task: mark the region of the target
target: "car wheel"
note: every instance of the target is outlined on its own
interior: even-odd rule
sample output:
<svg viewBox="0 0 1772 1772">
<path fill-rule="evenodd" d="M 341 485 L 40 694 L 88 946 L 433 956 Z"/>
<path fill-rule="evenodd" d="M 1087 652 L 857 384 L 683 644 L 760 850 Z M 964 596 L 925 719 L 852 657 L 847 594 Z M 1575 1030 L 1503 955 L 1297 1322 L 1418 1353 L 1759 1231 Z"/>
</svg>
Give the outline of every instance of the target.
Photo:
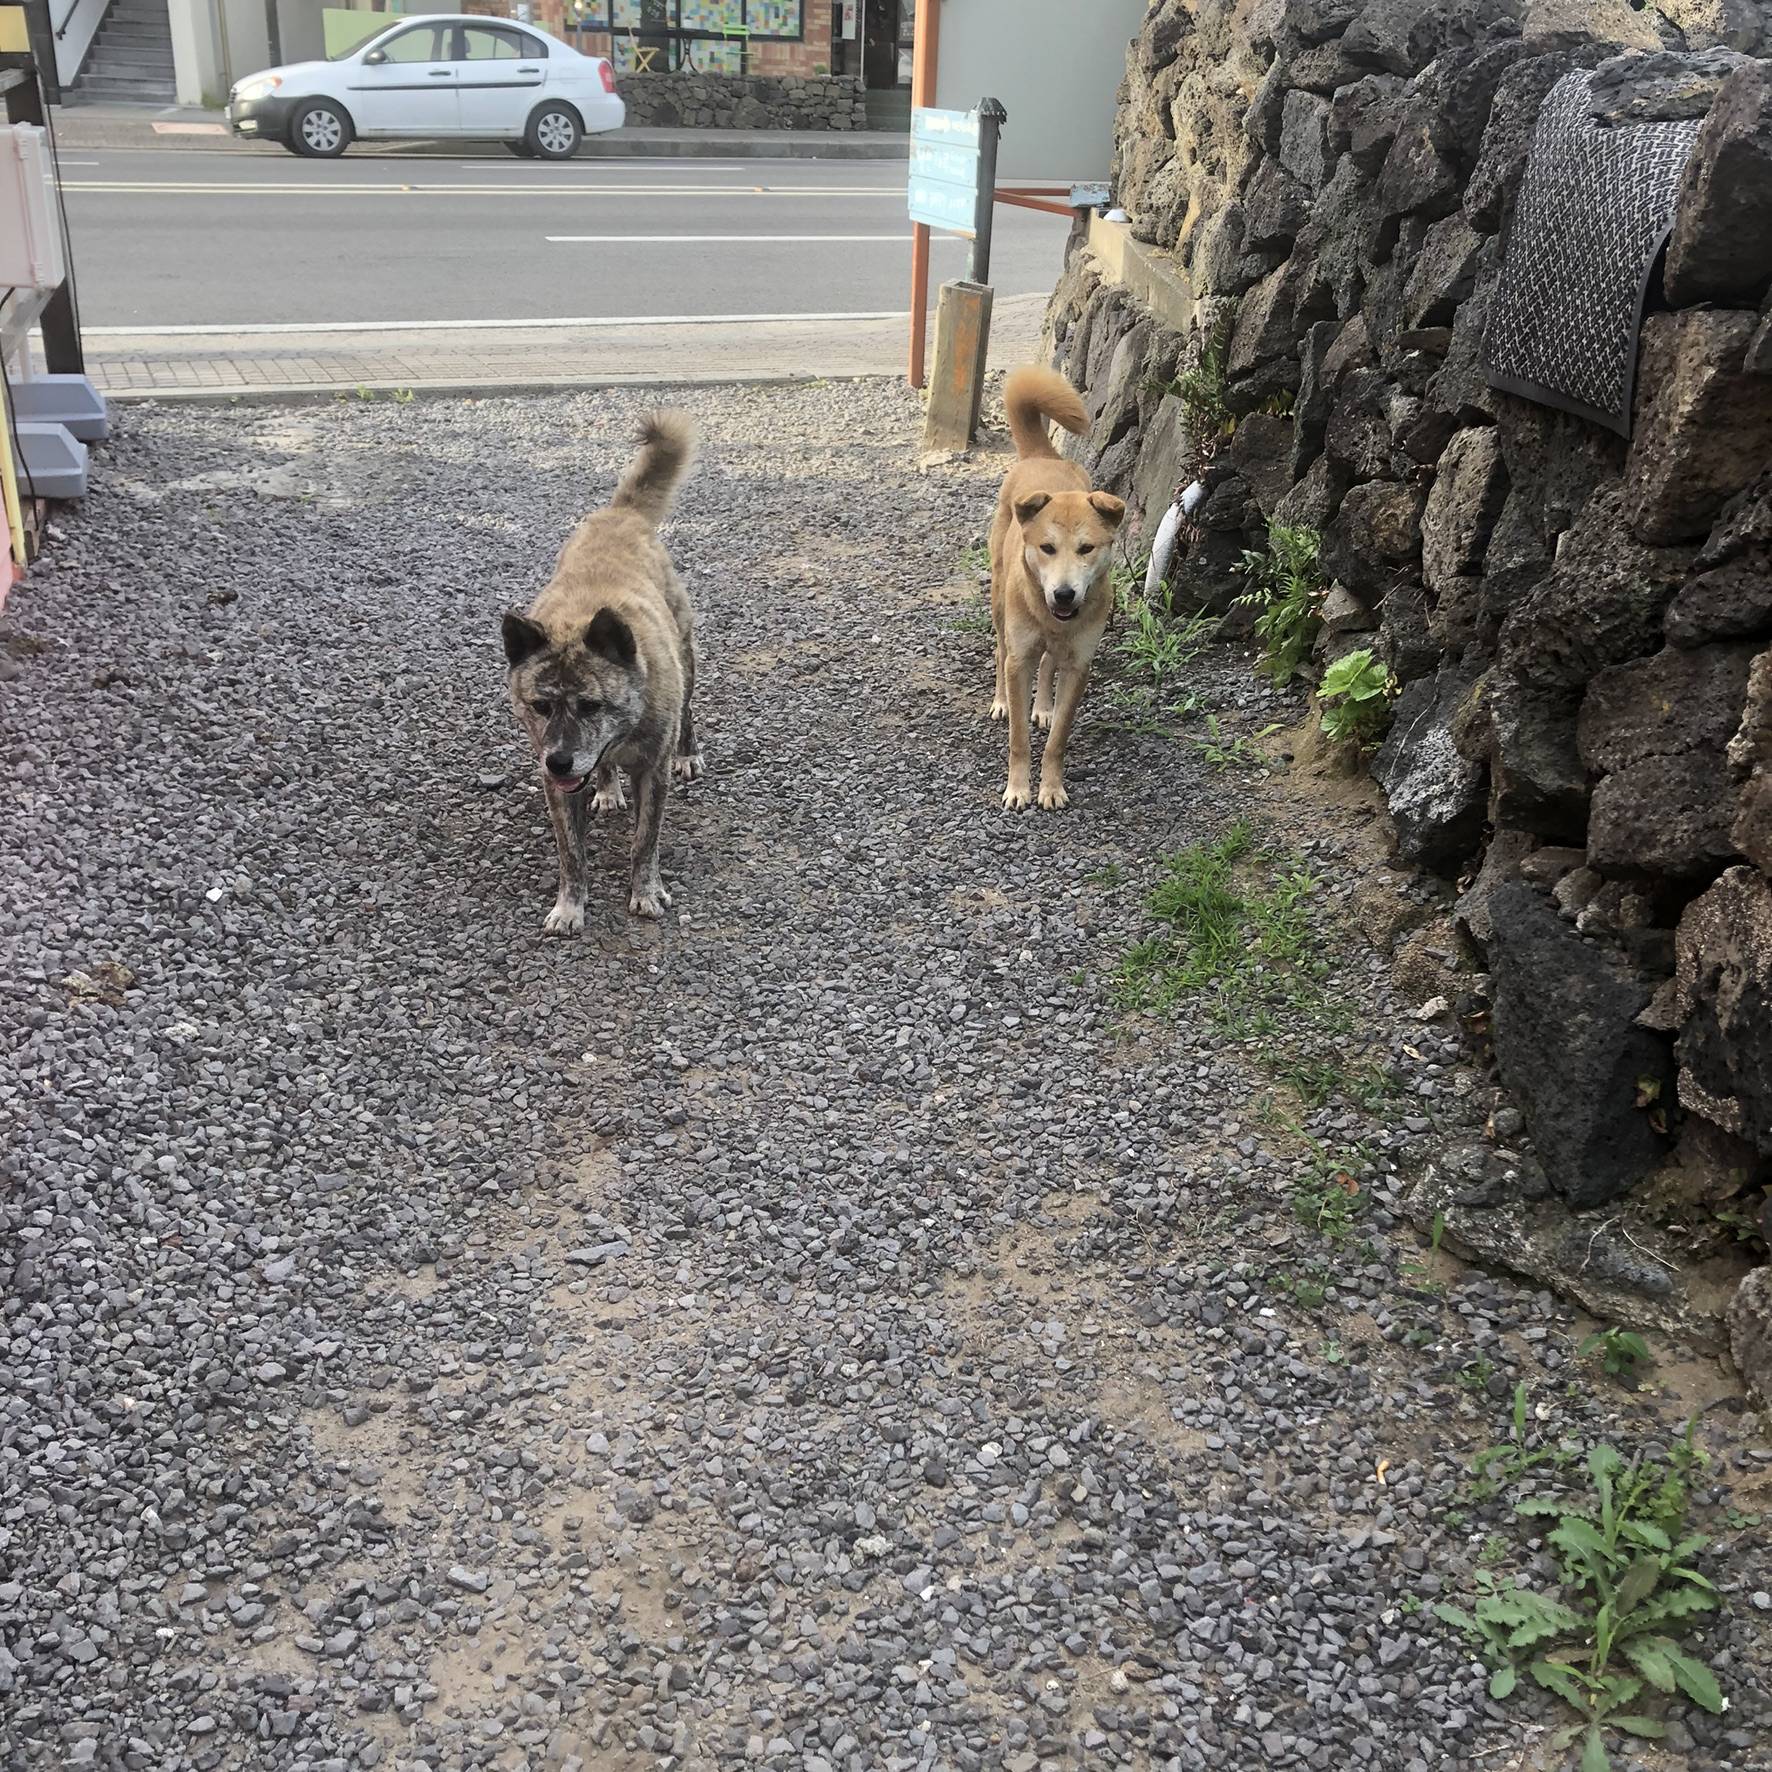
<svg viewBox="0 0 1772 1772">
<path fill-rule="evenodd" d="M 559 103 L 550 103 L 541 107 L 531 116 L 523 143 L 533 157 L 551 160 L 569 159 L 575 154 L 582 138 L 582 129 L 576 112 L 569 106 Z"/>
<path fill-rule="evenodd" d="M 342 154 L 352 139 L 352 126 L 344 112 L 330 102 L 317 100 L 305 104 L 290 118 L 288 144 L 293 151 L 305 157 L 333 158 Z"/>
<path fill-rule="evenodd" d="M 503 144 L 512 155 L 523 158 L 531 158 L 536 157 L 526 138 L 522 140 L 505 140 Z"/>
</svg>

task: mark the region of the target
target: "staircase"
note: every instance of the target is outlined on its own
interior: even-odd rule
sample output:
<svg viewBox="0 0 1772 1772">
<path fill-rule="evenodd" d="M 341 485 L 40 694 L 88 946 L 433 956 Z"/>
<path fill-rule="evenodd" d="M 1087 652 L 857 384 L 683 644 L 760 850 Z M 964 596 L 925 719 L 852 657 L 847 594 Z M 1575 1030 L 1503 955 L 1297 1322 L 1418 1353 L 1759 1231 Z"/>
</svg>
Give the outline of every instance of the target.
<svg viewBox="0 0 1772 1772">
<path fill-rule="evenodd" d="M 113 0 L 73 87 L 72 98 L 92 102 L 169 106 L 176 102 L 175 76 L 167 0 Z"/>
<path fill-rule="evenodd" d="M 910 88 L 902 87 L 867 90 L 864 95 L 868 129 L 876 131 L 908 132 L 911 124 Z"/>
</svg>

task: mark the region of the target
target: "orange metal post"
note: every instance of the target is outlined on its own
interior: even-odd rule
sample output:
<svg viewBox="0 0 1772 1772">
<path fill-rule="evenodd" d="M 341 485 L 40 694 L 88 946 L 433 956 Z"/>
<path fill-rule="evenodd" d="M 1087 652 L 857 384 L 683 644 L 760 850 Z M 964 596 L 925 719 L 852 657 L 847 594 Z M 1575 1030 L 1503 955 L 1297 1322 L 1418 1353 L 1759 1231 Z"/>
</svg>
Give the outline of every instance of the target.
<svg viewBox="0 0 1772 1772">
<path fill-rule="evenodd" d="M 911 321 L 909 377 L 911 387 L 924 387 L 930 252 L 930 230 L 925 224 L 913 224 L 911 272 Z M 934 105 L 939 41 L 940 0 L 917 0 L 912 91 L 912 107 Z"/>
</svg>

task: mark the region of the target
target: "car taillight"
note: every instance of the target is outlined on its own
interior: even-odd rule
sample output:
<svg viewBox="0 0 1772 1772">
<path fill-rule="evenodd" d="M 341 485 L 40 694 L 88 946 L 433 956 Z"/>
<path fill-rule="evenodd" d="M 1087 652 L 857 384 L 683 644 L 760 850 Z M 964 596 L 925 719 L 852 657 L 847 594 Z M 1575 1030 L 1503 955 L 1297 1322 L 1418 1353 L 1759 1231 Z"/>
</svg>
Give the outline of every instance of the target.
<svg viewBox="0 0 1772 1772">
<path fill-rule="evenodd" d="M 598 65 L 602 86 L 606 93 L 613 94 L 617 91 L 612 64 L 606 60 L 600 60 Z"/>
</svg>

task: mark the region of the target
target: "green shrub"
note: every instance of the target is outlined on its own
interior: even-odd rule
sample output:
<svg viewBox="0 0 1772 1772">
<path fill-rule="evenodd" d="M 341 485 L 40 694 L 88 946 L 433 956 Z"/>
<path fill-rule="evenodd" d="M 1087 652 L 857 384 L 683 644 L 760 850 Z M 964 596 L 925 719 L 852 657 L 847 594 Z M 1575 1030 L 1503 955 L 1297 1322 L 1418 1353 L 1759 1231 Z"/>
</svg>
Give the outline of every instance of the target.
<svg viewBox="0 0 1772 1772">
<path fill-rule="evenodd" d="M 1322 707 L 1321 728 L 1335 743 L 1351 743 L 1362 748 L 1374 743 L 1388 722 L 1390 705 L 1398 689 L 1388 667 L 1368 649 L 1363 648 L 1345 654 L 1328 667 L 1318 688 Z"/>
<path fill-rule="evenodd" d="M 1236 600 L 1238 606 L 1257 610 L 1253 631 L 1263 650 L 1258 669 L 1281 688 L 1300 672 L 1321 627 L 1321 608 L 1327 589 L 1320 563 L 1321 536 L 1314 528 L 1273 523 L 1269 527 L 1267 552 L 1246 550 L 1237 569 L 1247 580 L 1251 588 Z"/>
</svg>

